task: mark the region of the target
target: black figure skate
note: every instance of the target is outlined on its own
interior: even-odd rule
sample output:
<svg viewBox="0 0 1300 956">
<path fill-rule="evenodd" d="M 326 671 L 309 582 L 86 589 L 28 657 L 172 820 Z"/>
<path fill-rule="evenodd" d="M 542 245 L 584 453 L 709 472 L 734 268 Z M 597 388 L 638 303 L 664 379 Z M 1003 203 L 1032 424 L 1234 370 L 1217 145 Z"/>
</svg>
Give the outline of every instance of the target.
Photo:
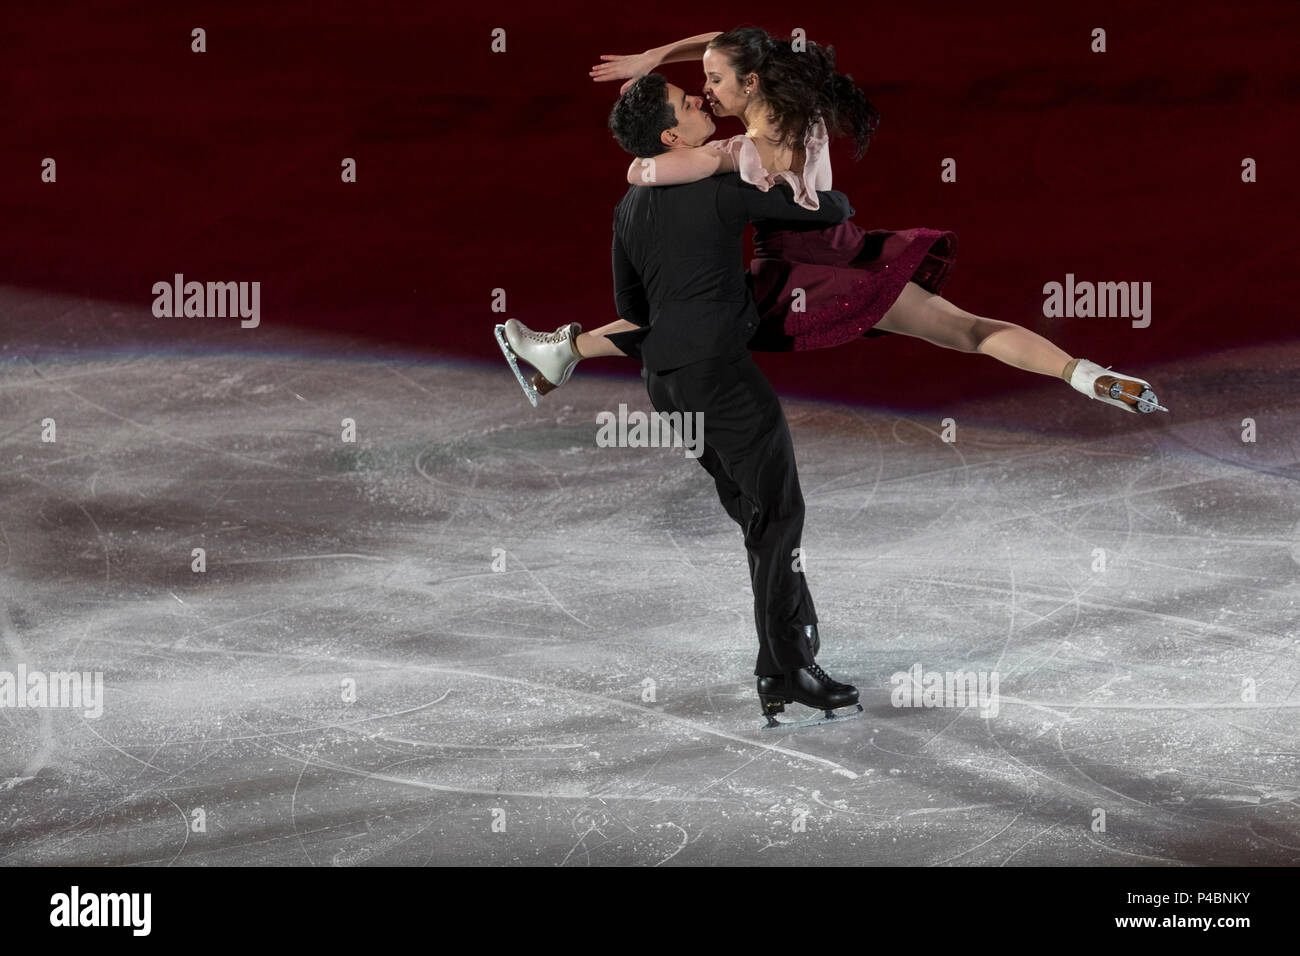
<svg viewBox="0 0 1300 956">
<path fill-rule="evenodd" d="M 833 680 L 817 663 L 813 663 L 790 674 L 757 677 L 757 690 L 763 714 L 766 719 L 765 730 L 798 728 L 840 722 L 858 717 L 862 714 L 858 688 Z M 778 720 L 775 715 L 784 712 L 785 704 L 796 702 L 821 710 L 821 716 L 801 720 L 787 721 Z M 852 708 L 842 713 L 834 713 L 838 708 Z"/>
</svg>

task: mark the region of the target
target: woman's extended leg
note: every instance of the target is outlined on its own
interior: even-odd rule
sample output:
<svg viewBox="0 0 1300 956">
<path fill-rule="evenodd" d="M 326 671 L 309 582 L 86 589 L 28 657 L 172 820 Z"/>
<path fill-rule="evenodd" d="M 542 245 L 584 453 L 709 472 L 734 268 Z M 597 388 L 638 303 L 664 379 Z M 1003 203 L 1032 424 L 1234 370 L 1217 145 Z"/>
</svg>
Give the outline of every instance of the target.
<svg viewBox="0 0 1300 956">
<path fill-rule="evenodd" d="M 1083 394 L 1130 411 L 1149 412 L 1158 408 L 1156 397 L 1145 380 L 1104 369 L 1087 359 L 1073 358 L 1043 336 L 1016 324 L 974 315 L 909 281 L 903 291 L 875 328 L 921 338 L 936 345 L 965 352 L 986 354 L 1016 368 L 1061 378 Z"/>
<path fill-rule="evenodd" d="M 980 352 L 1020 369 L 1061 378 L 1072 357 L 1042 336 L 1021 326 L 972 314 L 909 281 L 900 296 L 875 328 L 921 338 L 936 345 L 965 352 Z"/>
</svg>

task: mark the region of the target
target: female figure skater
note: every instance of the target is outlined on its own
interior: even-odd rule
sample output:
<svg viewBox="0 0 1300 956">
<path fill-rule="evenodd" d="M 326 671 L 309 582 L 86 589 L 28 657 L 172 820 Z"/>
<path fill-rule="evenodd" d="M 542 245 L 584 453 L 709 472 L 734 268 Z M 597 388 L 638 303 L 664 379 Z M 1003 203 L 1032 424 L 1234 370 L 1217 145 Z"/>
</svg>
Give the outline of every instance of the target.
<svg viewBox="0 0 1300 956">
<path fill-rule="evenodd" d="M 764 352 L 834 347 L 857 338 L 896 333 L 917 337 L 942 347 L 988 355 L 1019 369 L 1062 378 L 1082 394 L 1136 413 L 1162 409 L 1146 380 L 1108 371 L 1090 360 L 1073 358 L 1044 337 L 1017 324 L 974 315 L 939 296 L 954 265 L 958 237 L 949 231 L 924 228 L 865 231 L 850 221 L 824 230 L 785 228 L 775 221 L 755 224 L 755 255 L 747 275 L 762 322 L 748 347 Z M 804 40 L 801 51 L 757 28 L 739 28 L 723 33 L 704 34 L 633 56 L 604 56 L 590 74 L 596 82 L 626 79 L 623 89 L 662 63 L 702 57 L 706 98 L 715 116 L 735 116 L 747 126 L 745 134 L 696 146 L 682 142 L 671 127 L 661 135 L 667 150 L 649 160 L 634 160 L 626 175 L 631 184 L 650 188 L 694 181 L 730 171 L 765 192 L 779 181 L 788 183 L 801 206 L 817 209 L 816 190 L 831 188 L 829 133 L 852 136 L 860 159 L 879 123 L 879 113 L 849 76 L 835 72 L 834 49 Z M 634 354 L 638 327 L 622 319 L 585 334 L 575 322 L 549 333 L 535 332 L 512 318 L 501 328 L 512 352 L 538 369 L 530 381 L 542 395 L 567 381 L 579 359 Z"/>
</svg>

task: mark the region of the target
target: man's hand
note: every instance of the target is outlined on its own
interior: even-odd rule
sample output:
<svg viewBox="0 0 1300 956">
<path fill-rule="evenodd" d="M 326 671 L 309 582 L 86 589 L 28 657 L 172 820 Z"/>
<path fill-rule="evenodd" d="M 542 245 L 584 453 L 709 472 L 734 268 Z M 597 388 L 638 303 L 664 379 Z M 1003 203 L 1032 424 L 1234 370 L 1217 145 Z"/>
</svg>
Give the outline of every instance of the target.
<svg viewBox="0 0 1300 956">
<path fill-rule="evenodd" d="M 836 208 L 842 208 L 844 214 L 841 222 L 849 219 L 856 215 L 856 212 L 845 194 L 837 190 L 831 190 L 823 192 L 818 192 L 819 202 L 824 202 L 829 198 L 833 198 L 832 206 Z"/>
</svg>

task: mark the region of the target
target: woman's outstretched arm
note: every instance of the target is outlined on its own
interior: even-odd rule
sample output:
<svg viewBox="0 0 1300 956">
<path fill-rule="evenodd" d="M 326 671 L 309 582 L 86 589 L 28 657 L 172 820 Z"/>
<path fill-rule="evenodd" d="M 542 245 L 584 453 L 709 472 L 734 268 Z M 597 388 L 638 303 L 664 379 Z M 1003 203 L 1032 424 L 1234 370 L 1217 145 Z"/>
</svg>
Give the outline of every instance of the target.
<svg viewBox="0 0 1300 956">
<path fill-rule="evenodd" d="M 671 149 L 655 157 L 634 159 L 628 168 L 627 180 L 630 184 L 642 186 L 675 185 L 702 180 L 714 175 L 736 171 L 733 155 L 728 151 L 706 145 L 692 148 Z"/>
<path fill-rule="evenodd" d="M 621 94 L 636 79 L 651 72 L 662 63 L 701 60 L 709 42 L 720 34 L 719 30 L 694 36 L 632 55 L 601 55 L 600 59 L 605 62 L 593 66 L 589 72 L 594 81 L 599 82 L 621 79 L 626 81 L 620 89 Z"/>
</svg>

